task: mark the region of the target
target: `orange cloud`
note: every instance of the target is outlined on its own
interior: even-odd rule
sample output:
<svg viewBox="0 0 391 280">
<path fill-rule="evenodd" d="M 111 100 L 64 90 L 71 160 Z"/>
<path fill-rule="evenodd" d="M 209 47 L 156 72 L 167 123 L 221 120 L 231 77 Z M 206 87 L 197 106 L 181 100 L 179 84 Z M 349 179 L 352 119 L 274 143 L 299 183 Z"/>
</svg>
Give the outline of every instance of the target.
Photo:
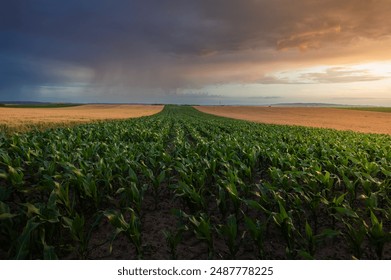
<svg viewBox="0 0 391 280">
<path fill-rule="evenodd" d="M 317 49 L 321 47 L 323 41 L 333 36 L 338 35 L 341 31 L 341 27 L 339 24 L 338 26 L 311 31 L 304 32 L 296 34 L 291 35 L 287 38 L 282 39 L 277 41 L 277 50 L 285 50 L 291 48 L 297 48 L 302 51 L 306 51 L 306 50 L 315 48 Z"/>
</svg>

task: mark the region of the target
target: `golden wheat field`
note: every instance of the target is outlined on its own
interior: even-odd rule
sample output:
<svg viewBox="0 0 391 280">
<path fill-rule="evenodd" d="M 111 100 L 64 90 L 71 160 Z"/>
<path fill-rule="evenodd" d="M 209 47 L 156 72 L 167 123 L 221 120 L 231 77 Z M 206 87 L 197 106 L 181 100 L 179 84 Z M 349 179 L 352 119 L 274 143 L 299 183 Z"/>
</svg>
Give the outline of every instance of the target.
<svg viewBox="0 0 391 280">
<path fill-rule="evenodd" d="M 359 132 L 370 133 L 391 134 L 391 114 L 382 112 L 359 111 L 335 108 L 303 107 L 276 107 L 254 106 L 196 106 L 195 108 L 203 112 L 226 117 L 246 120 L 263 123 L 289 125 L 296 125 L 323 128 L 330 128 L 340 130 L 350 130 Z"/>
<path fill-rule="evenodd" d="M 164 107 L 160 105 L 83 105 L 79 106 L 58 108 L 0 108 L 0 124 L 11 129 L 21 129 L 32 126 L 41 126 L 76 123 L 81 123 L 101 120 L 124 119 L 151 115 L 160 112 Z"/>
</svg>

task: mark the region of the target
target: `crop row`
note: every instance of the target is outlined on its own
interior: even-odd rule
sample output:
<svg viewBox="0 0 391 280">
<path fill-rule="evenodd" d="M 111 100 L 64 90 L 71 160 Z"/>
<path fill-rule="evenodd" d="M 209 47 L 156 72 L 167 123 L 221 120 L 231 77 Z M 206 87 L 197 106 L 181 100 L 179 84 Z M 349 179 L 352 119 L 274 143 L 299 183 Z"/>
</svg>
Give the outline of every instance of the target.
<svg viewBox="0 0 391 280">
<path fill-rule="evenodd" d="M 184 106 L 166 106 L 162 112 L 153 116 L 129 120 L 80 125 L 70 128 L 59 128 L 0 137 L 0 257 L 9 259 L 94 258 L 261 258 L 266 259 L 303 258 L 307 259 L 342 258 L 375 259 L 390 258 L 390 235 L 391 138 L 387 136 L 308 128 L 257 124 L 212 116 Z"/>
</svg>

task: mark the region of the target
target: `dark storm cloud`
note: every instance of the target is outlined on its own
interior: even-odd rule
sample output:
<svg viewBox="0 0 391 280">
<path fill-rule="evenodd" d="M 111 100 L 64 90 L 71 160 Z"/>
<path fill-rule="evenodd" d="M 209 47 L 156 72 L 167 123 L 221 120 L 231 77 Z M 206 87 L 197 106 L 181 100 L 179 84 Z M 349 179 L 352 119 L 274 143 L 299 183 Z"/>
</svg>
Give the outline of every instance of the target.
<svg viewBox="0 0 391 280">
<path fill-rule="evenodd" d="M 163 93 L 176 88 L 195 89 L 215 83 L 256 82 L 256 78 L 265 73 L 269 64 L 303 59 L 304 50 L 312 60 L 349 54 L 349 46 L 362 39 L 380 41 L 391 35 L 391 2 L 386 0 L 305 0 L 301 1 L 281 0 L 216 0 L 212 1 L 200 0 L 126 0 L 119 1 L 96 0 L 92 1 L 82 0 L 55 1 L 51 0 L 10 0 L 2 2 L 0 10 L 0 94 L 5 94 L 6 88 L 31 87 L 32 93 L 41 86 L 54 84 L 64 86 L 77 83 L 88 84 L 100 95 L 110 94 L 131 95 L 139 88 L 162 88 Z M 338 53 L 330 51 L 329 47 L 338 49 Z M 240 74 L 233 71 L 240 68 Z"/>
</svg>

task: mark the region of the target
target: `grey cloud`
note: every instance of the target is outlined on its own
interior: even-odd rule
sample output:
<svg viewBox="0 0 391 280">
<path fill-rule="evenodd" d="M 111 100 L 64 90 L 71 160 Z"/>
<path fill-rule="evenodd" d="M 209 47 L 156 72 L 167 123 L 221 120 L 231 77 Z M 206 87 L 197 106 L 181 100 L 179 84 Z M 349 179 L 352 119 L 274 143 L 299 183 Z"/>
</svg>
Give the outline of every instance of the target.
<svg viewBox="0 0 391 280">
<path fill-rule="evenodd" d="M 284 97 L 280 96 L 249 96 L 251 97 L 247 97 L 247 99 L 256 99 L 254 100 L 258 99 L 265 100 L 276 99 L 280 99 Z"/>
<path fill-rule="evenodd" d="M 4 90 L 29 85 L 63 85 L 69 83 L 84 83 L 97 93 L 97 98 L 108 94 L 117 95 L 121 98 L 125 95 L 133 96 L 137 90 L 148 96 L 148 88 L 152 92 L 163 92 L 177 88 L 192 89 L 218 83 L 252 82 L 256 83 L 254 70 L 243 67 L 239 74 L 229 74 L 227 69 L 233 69 L 247 63 L 265 65 L 282 60 L 299 60 L 304 58 L 297 50 L 311 52 L 311 59 L 336 56 L 348 52 L 348 46 L 361 39 L 381 40 L 391 34 L 391 2 L 386 0 L 368 1 L 346 0 L 293 1 L 289 0 L 213 0 L 173 0 L 169 1 L 149 0 L 110 1 L 104 0 L 87 1 L 79 0 L 58 1 L 46 0 L 14 0 L 3 3 L 0 12 L 0 55 L 7 57 L 6 63 L 0 66 L 0 89 Z M 331 72 L 326 74 L 329 80 L 349 80 L 352 75 Z M 267 76 L 260 83 L 291 83 Z M 327 79 L 322 73 L 306 77 L 315 82 Z M 339 53 L 321 52 L 330 45 L 337 46 Z M 367 73 L 361 73 L 358 77 L 368 77 Z"/>
<path fill-rule="evenodd" d="M 217 94 L 212 94 L 207 92 L 203 92 L 187 91 L 187 90 L 183 92 L 174 91 L 172 92 L 166 92 L 167 95 L 172 96 L 176 96 L 196 98 L 220 98 L 224 96 Z"/>
<path fill-rule="evenodd" d="M 389 15 L 391 3 L 385 0 L 374 1 L 338 0 L 305 1 L 276 0 L 272 1 L 264 0 L 256 1 L 222 0 L 208 1 L 204 0 L 170 1 L 147 0 L 141 1 L 107 1 L 103 0 L 89 1 L 53 1 L 47 0 L 25 1 L 11 1 L 9 9 L 10 19 L 7 24 L 9 30 L 16 31 L 20 41 L 28 40 L 33 43 L 29 47 L 32 53 L 81 60 L 95 60 L 97 55 L 99 59 L 120 60 L 153 52 L 177 55 L 201 55 L 250 49 L 273 48 L 281 49 L 306 46 L 316 46 L 329 40 L 344 42 L 359 37 L 377 38 L 390 34 Z M 16 42 L 13 46 L 28 51 Z M 41 39 L 46 39 L 46 45 L 40 44 Z M 50 47 L 55 49 L 50 53 Z"/>
</svg>

